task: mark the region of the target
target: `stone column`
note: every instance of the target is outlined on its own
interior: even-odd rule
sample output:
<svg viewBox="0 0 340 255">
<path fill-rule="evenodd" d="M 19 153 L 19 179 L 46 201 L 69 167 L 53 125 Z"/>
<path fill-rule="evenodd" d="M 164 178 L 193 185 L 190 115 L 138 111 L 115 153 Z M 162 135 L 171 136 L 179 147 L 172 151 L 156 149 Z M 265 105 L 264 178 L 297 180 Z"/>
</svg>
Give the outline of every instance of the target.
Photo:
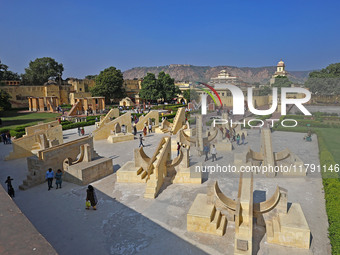
<svg viewBox="0 0 340 255">
<path fill-rule="evenodd" d="M 44 98 L 40 98 L 39 96 L 38 101 L 39 112 L 40 111 L 44 111 L 45 110 L 44 107 L 45 103 L 44 105 Z"/>
<path fill-rule="evenodd" d="M 29 107 L 29 111 L 33 111 L 32 108 L 32 99 L 30 96 L 28 99 Z"/>
</svg>

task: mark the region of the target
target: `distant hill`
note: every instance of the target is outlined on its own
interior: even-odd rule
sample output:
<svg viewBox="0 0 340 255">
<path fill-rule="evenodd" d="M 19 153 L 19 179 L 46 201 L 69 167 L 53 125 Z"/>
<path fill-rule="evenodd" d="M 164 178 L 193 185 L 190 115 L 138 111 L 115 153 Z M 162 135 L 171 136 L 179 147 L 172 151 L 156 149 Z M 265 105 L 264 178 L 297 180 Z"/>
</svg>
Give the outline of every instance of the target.
<svg viewBox="0 0 340 255">
<path fill-rule="evenodd" d="M 200 66 L 186 65 L 175 64 L 171 65 L 152 67 L 137 67 L 124 71 L 124 79 L 143 78 L 148 72 L 157 74 L 162 71 L 169 74 L 177 81 L 195 81 L 208 82 L 211 78 L 216 77 L 220 71 L 224 69 L 228 71 L 232 76 L 237 76 L 241 80 L 248 83 L 253 83 L 258 82 L 262 84 L 268 83 L 271 77 L 276 70 L 276 66 L 260 67 L 253 68 L 249 67 L 219 66 L 214 67 L 206 66 Z M 289 73 L 289 78 L 292 82 L 297 83 L 303 83 L 308 78 L 308 74 L 312 71 L 291 71 L 287 70 Z"/>
</svg>

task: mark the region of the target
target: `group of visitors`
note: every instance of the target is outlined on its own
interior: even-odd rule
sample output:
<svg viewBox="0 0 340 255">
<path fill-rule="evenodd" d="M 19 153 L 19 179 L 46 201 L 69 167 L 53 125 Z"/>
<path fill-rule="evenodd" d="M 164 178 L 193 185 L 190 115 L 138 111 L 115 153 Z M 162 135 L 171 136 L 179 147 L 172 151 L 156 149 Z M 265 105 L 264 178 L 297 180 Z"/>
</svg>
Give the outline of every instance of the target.
<svg viewBox="0 0 340 255">
<path fill-rule="evenodd" d="M 56 181 L 55 183 L 56 185 L 56 189 L 60 188 L 61 190 L 62 179 L 62 175 L 63 175 L 61 170 L 59 169 L 58 169 L 56 174 L 55 175 L 53 171 L 50 167 L 46 173 L 46 179 L 48 183 L 48 190 L 49 190 L 54 187 L 52 185 L 54 177 Z"/>
<path fill-rule="evenodd" d="M 203 148 L 203 151 L 205 155 L 205 161 L 209 160 L 208 154 L 211 153 L 212 155 L 212 162 L 217 161 L 217 156 L 216 158 L 217 152 L 215 145 L 212 145 L 211 151 L 210 148 L 208 145 L 209 144 L 205 144 Z"/>
<path fill-rule="evenodd" d="M 85 135 L 85 131 L 84 127 L 78 127 L 78 136 L 84 136 Z"/>
<path fill-rule="evenodd" d="M 9 130 L 8 132 L 4 132 L 1 134 L 1 138 L 4 144 L 9 144 L 13 143 L 11 141 L 11 136 Z"/>
<path fill-rule="evenodd" d="M 54 179 L 56 180 L 55 185 L 56 183 L 56 189 L 60 188 L 61 190 L 62 178 L 62 172 L 59 168 L 56 173 L 55 176 L 53 171 L 50 167 L 46 173 L 46 179 L 48 182 L 48 190 L 49 190 L 54 187 L 52 185 Z M 92 185 L 89 185 L 87 190 L 86 191 L 86 205 L 85 209 L 90 209 L 91 205 L 94 210 L 96 210 L 96 206 L 98 201 L 96 196 L 95 191 Z M 14 179 L 11 179 L 9 175 L 6 181 L 6 182 L 8 186 L 8 194 L 10 194 L 12 186 L 11 181 Z M 14 189 L 13 191 L 13 198 L 14 196 Z"/>
<path fill-rule="evenodd" d="M 244 143 L 245 145 L 245 136 L 244 132 L 242 132 L 241 136 L 238 132 L 237 135 L 234 129 L 233 130 L 232 134 L 229 129 L 226 128 L 226 138 L 230 140 L 230 142 L 235 142 L 236 140 L 237 145 L 241 145 L 241 140 L 243 145 Z"/>
</svg>

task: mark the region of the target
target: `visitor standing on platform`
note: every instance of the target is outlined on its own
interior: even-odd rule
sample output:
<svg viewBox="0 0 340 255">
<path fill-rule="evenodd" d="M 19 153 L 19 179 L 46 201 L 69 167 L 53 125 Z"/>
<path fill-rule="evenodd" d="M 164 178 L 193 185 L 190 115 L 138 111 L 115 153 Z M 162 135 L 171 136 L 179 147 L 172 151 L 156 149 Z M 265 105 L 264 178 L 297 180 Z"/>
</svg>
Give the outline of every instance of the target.
<svg viewBox="0 0 340 255">
<path fill-rule="evenodd" d="M 48 189 L 49 191 L 52 187 L 53 188 L 52 184 L 54 176 L 54 173 L 52 169 L 50 167 L 46 173 L 46 179 L 48 182 Z"/>
<path fill-rule="evenodd" d="M 57 190 L 59 185 L 59 188 L 61 188 L 62 180 L 62 171 L 59 169 L 58 168 L 56 175 L 55 173 L 56 184 L 56 188 Z"/>
<path fill-rule="evenodd" d="M 240 145 L 240 135 L 238 133 L 236 137 L 237 145 Z"/>
<path fill-rule="evenodd" d="M 208 159 L 209 148 L 208 145 L 205 145 L 203 149 L 203 151 L 205 154 L 205 161 L 209 160 Z"/>
<path fill-rule="evenodd" d="M 143 129 L 143 133 L 145 137 L 147 134 L 147 129 L 146 124 Z"/>
<path fill-rule="evenodd" d="M 243 131 L 241 136 L 242 144 L 244 144 L 245 139 L 245 135 Z"/>
<path fill-rule="evenodd" d="M 179 156 L 181 147 L 178 141 L 177 143 L 177 156 Z"/>
<path fill-rule="evenodd" d="M 212 162 L 217 161 L 217 160 L 216 156 L 217 152 L 214 144 L 213 147 L 211 150 L 212 158 Z"/>
</svg>

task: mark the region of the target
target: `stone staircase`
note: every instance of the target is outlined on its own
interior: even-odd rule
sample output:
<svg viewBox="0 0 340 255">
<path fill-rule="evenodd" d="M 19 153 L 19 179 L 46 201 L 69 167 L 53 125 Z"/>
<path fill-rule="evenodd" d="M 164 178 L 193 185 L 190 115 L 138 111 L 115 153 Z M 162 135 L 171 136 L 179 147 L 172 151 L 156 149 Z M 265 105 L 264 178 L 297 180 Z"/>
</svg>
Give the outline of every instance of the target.
<svg viewBox="0 0 340 255">
<path fill-rule="evenodd" d="M 216 209 L 216 207 L 214 207 L 213 216 L 212 220 L 210 223 L 212 230 L 214 230 L 218 236 L 223 236 L 225 233 L 226 228 L 227 224 L 227 220 L 226 216 L 222 214 L 220 210 Z"/>
<path fill-rule="evenodd" d="M 265 222 L 266 224 L 266 229 L 267 239 L 269 242 L 275 239 L 277 239 L 281 231 L 281 226 L 279 218 L 277 212 L 274 210 L 267 214 L 266 216 Z"/>
<path fill-rule="evenodd" d="M 140 177 L 141 180 L 145 180 L 146 182 L 147 172 L 148 171 L 144 170 L 141 166 L 137 171 L 137 176 L 141 176 Z"/>
<path fill-rule="evenodd" d="M 47 170 L 46 168 L 46 171 L 41 170 L 42 166 L 41 166 L 40 162 L 36 156 L 32 156 L 32 157 L 27 158 L 27 162 L 29 166 L 30 165 L 28 174 L 25 180 L 23 180 L 23 184 L 19 185 L 19 189 L 24 190 L 25 190 L 33 186 L 35 186 L 41 184 L 45 179 L 45 174 Z"/>
<path fill-rule="evenodd" d="M 168 143 L 170 138 L 168 137 L 164 137 L 161 141 L 157 151 L 155 153 L 152 159 L 147 172 L 148 176 L 146 188 L 144 195 L 145 198 L 155 198 L 159 190 L 163 183 L 163 172 L 158 169 L 162 166 L 159 166 L 159 162 L 162 158 L 164 149 Z M 166 168 L 166 160 L 165 163 L 164 167 Z M 155 172 L 158 171 L 158 173 Z"/>
<path fill-rule="evenodd" d="M 171 128 L 171 133 L 173 134 L 177 134 L 178 131 L 182 128 L 183 122 L 185 119 L 185 108 L 183 107 L 181 108 L 179 108 L 177 112 L 173 121 L 173 124 Z"/>
</svg>

